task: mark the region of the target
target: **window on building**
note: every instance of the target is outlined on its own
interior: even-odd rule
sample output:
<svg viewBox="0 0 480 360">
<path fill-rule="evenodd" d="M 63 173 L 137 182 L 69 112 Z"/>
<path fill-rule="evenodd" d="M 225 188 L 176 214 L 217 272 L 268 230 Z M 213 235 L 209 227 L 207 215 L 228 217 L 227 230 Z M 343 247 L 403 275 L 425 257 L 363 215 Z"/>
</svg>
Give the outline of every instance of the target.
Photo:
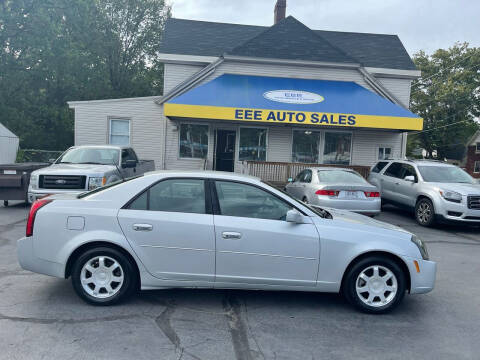
<svg viewBox="0 0 480 360">
<path fill-rule="evenodd" d="M 302 130 L 294 130 L 293 133 L 292 156 L 292 161 L 302 163 L 318 163 L 319 149 L 320 133 L 316 131 Z"/>
<path fill-rule="evenodd" d="M 179 145 L 180 147 L 179 153 L 181 158 L 200 158 L 204 159 L 207 158 L 208 150 L 208 125 L 188 124 L 180 124 L 180 141 Z"/>
<path fill-rule="evenodd" d="M 239 161 L 249 160 L 256 161 L 266 161 L 266 145 L 267 129 L 251 128 L 240 128 L 239 153 Z"/>
<path fill-rule="evenodd" d="M 480 152 L 480 142 L 477 142 L 476 145 L 476 152 Z"/>
<path fill-rule="evenodd" d="M 109 143 L 115 145 L 130 145 L 130 119 L 110 119 L 110 124 L 109 131 L 110 129 L 109 138 Z"/>
<path fill-rule="evenodd" d="M 383 160 L 391 158 L 392 150 L 390 147 L 379 147 L 378 152 L 378 160 Z"/>
<path fill-rule="evenodd" d="M 474 166 L 474 173 L 480 173 L 480 161 L 475 161 Z"/>
<path fill-rule="evenodd" d="M 324 164 L 336 164 L 349 165 L 351 156 L 351 146 L 352 136 L 350 133 L 330 132 L 325 132 L 325 141 L 323 159 Z"/>
</svg>

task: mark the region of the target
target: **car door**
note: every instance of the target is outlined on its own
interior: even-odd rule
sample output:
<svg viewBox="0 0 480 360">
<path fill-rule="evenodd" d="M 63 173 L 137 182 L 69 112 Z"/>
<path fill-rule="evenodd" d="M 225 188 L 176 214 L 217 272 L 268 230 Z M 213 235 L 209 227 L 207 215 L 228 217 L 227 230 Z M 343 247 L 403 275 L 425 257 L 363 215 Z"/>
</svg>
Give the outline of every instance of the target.
<svg viewBox="0 0 480 360">
<path fill-rule="evenodd" d="M 396 192 L 398 197 L 398 201 L 403 204 L 411 207 L 415 207 L 417 189 L 418 183 L 418 176 L 415 168 L 411 165 L 403 163 L 402 166 L 402 171 L 400 171 L 400 176 L 395 184 L 396 186 Z M 415 180 L 414 182 L 405 180 L 405 176 L 413 176 Z"/>
<path fill-rule="evenodd" d="M 316 283 L 319 259 L 319 235 L 313 223 L 303 224 L 295 224 L 286 221 L 286 213 L 293 208 L 291 204 L 270 192 L 251 184 L 229 181 L 218 180 L 211 184 L 214 198 L 214 217 L 216 244 L 216 271 L 215 286 L 222 287 L 245 287 L 269 285 L 286 286 L 312 286 Z"/>
<path fill-rule="evenodd" d="M 388 166 L 380 180 L 381 184 L 381 195 L 384 199 L 396 202 L 400 202 L 401 200 L 397 191 L 397 185 L 400 175 L 403 170 L 402 163 L 398 162 L 393 162 Z"/>
<path fill-rule="evenodd" d="M 297 199 L 300 195 L 300 188 L 301 184 L 300 180 L 303 178 L 305 170 L 297 174 L 297 175 L 291 183 L 287 184 L 286 189 L 287 193 L 293 197 Z"/>
<path fill-rule="evenodd" d="M 131 246 L 151 274 L 159 278 L 170 280 L 213 282 L 215 271 L 215 236 L 210 201 L 210 197 L 206 198 L 205 183 L 203 179 L 176 178 L 163 180 L 155 184 L 136 198 L 125 208 L 120 210 L 118 216 L 120 225 Z"/>
<path fill-rule="evenodd" d="M 306 169 L 303 173 L 303 177 L 300 178 L 299 189 L 299 194 L 298 199 L 302 200 L 302 201 L 306 198 L 308 201 L 309 195 L 309 189 L 312 179 L 312 172 L 310 169 Z"/>
</svg>

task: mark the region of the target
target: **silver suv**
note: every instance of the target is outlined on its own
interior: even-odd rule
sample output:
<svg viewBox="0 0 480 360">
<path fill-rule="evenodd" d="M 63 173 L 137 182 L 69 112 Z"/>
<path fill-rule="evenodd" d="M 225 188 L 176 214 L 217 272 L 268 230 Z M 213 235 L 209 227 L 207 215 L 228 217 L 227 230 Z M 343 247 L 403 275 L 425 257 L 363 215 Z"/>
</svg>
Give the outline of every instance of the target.
<svg viewBox="0 0 480 360">
<path fill-rule="evenodd" d="M 480 224 L 480 184 L 464 171 L 456 166 L 440 162 L 428 160 L 384 160 L 377 163 L 372 169 L 368 181 L 381 190 L 382 203 L 390 203 L 398 206 L 407 207 L 415 210 L 415 218 L 420 225 L 429 226 L 436 222 L 447 222 L 451 221 Z"/>
</svg>

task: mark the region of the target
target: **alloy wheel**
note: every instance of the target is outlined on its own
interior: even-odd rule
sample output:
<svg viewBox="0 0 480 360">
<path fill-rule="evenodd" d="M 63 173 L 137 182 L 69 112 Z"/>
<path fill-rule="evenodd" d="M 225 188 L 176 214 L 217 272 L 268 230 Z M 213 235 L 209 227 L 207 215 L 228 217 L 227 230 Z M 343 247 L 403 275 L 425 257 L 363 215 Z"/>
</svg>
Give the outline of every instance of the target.
<svg viewBox="0 0 480 360">
<path fill-rule="evenodd" d="M 425 224 L 429 222 L 432 216 L 432 210 L 430 206 L 427 202 L 423 202 L 418 205 L 417 212 L 417 217 L 419 221 L 423 224 Z"/>
<path fill-rule="evenodd" d="M 86 293 L 95 298 L 102 299 L 108 298 L 114 296 L 122 287 L 124 280 L 124 272 L 120 264 L 114 258 L 107 256 L 96 256 L 86 261 L 81 270 L 80 275 L 80 279 L 82 287 Z"/>
<path fill-rule="evenodd" d="M 368 306 L 377 308 L 385 306 L 392 302 L 396 295 L 398 290 L 398 284 L 397 279 L 393 272 L 385 266 L 377 265 L 372 265 L 361 271 L 356 280 L 355 285 L 357 296 L 362 302 Z"/>
</svg>

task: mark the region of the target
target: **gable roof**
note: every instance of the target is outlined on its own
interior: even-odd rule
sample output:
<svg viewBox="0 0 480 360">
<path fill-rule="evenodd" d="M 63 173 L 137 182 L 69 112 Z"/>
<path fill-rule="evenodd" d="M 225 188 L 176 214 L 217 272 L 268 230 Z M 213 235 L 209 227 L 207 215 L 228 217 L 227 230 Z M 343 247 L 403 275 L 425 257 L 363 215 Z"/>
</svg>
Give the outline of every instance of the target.
<svg viewBox="0 0 480 360">
<path fill-rule="evenodd" d="M 318 35 L 293 17 L 289 16 L 276 24 L 236 47 L 226 53 L 234 55 L 265 58 L 306 60 L 345 63 L 356 63 L 357 61 L 347 55 L 342 51 L 336 48 L 322 37 Z"/>
<path fill-rule="evenodd" d="M 167 20 L 164 34 L 159 51 L 168 54 L 177 54 L 207 56 L 218 56 L 229 53 L 236 48 L 247 50 L 243 45 L 264 33 L 259 40 L 265 39 L 269 35 L 266 31 L 276 26 L 269 27 L 233 24 L 171 18 Z M 372 67 L 409 70 L 416 70 L 415 66 L 400 40 L 396 35 L 311 30 L 314 34 L 318 35 L 319 40 L 313 40 L 309 34 L 308 41 L 314 41 L 318 44 L 322 43 L 323 48 L 317 51 L 317 55 L 326 50 L 326 42 L 344 56 L 353 59 L 355 63 L 359 63 L 366 67 Z M 297 57 L 306 53 L 311 56 L 306 47 L 302 40 L 295 44 Z M 250 46 L 248 50 L 253 53 L 255 49 L 260 52 L 261 48 Z M 334 52 L 330 49 L 324 54 L 331 56 Z M 292 18 L 297 23 L 310 30 L 297 20 Z M 286 40 L 293 42 L 292 35 Z M 307 37 L 307 32 L 302 29 L 302 33 Z M 258 53 L 250 56 L 259 57 Z M 320 61 L 328 61 L 324 58 Z"/>
</svg>

